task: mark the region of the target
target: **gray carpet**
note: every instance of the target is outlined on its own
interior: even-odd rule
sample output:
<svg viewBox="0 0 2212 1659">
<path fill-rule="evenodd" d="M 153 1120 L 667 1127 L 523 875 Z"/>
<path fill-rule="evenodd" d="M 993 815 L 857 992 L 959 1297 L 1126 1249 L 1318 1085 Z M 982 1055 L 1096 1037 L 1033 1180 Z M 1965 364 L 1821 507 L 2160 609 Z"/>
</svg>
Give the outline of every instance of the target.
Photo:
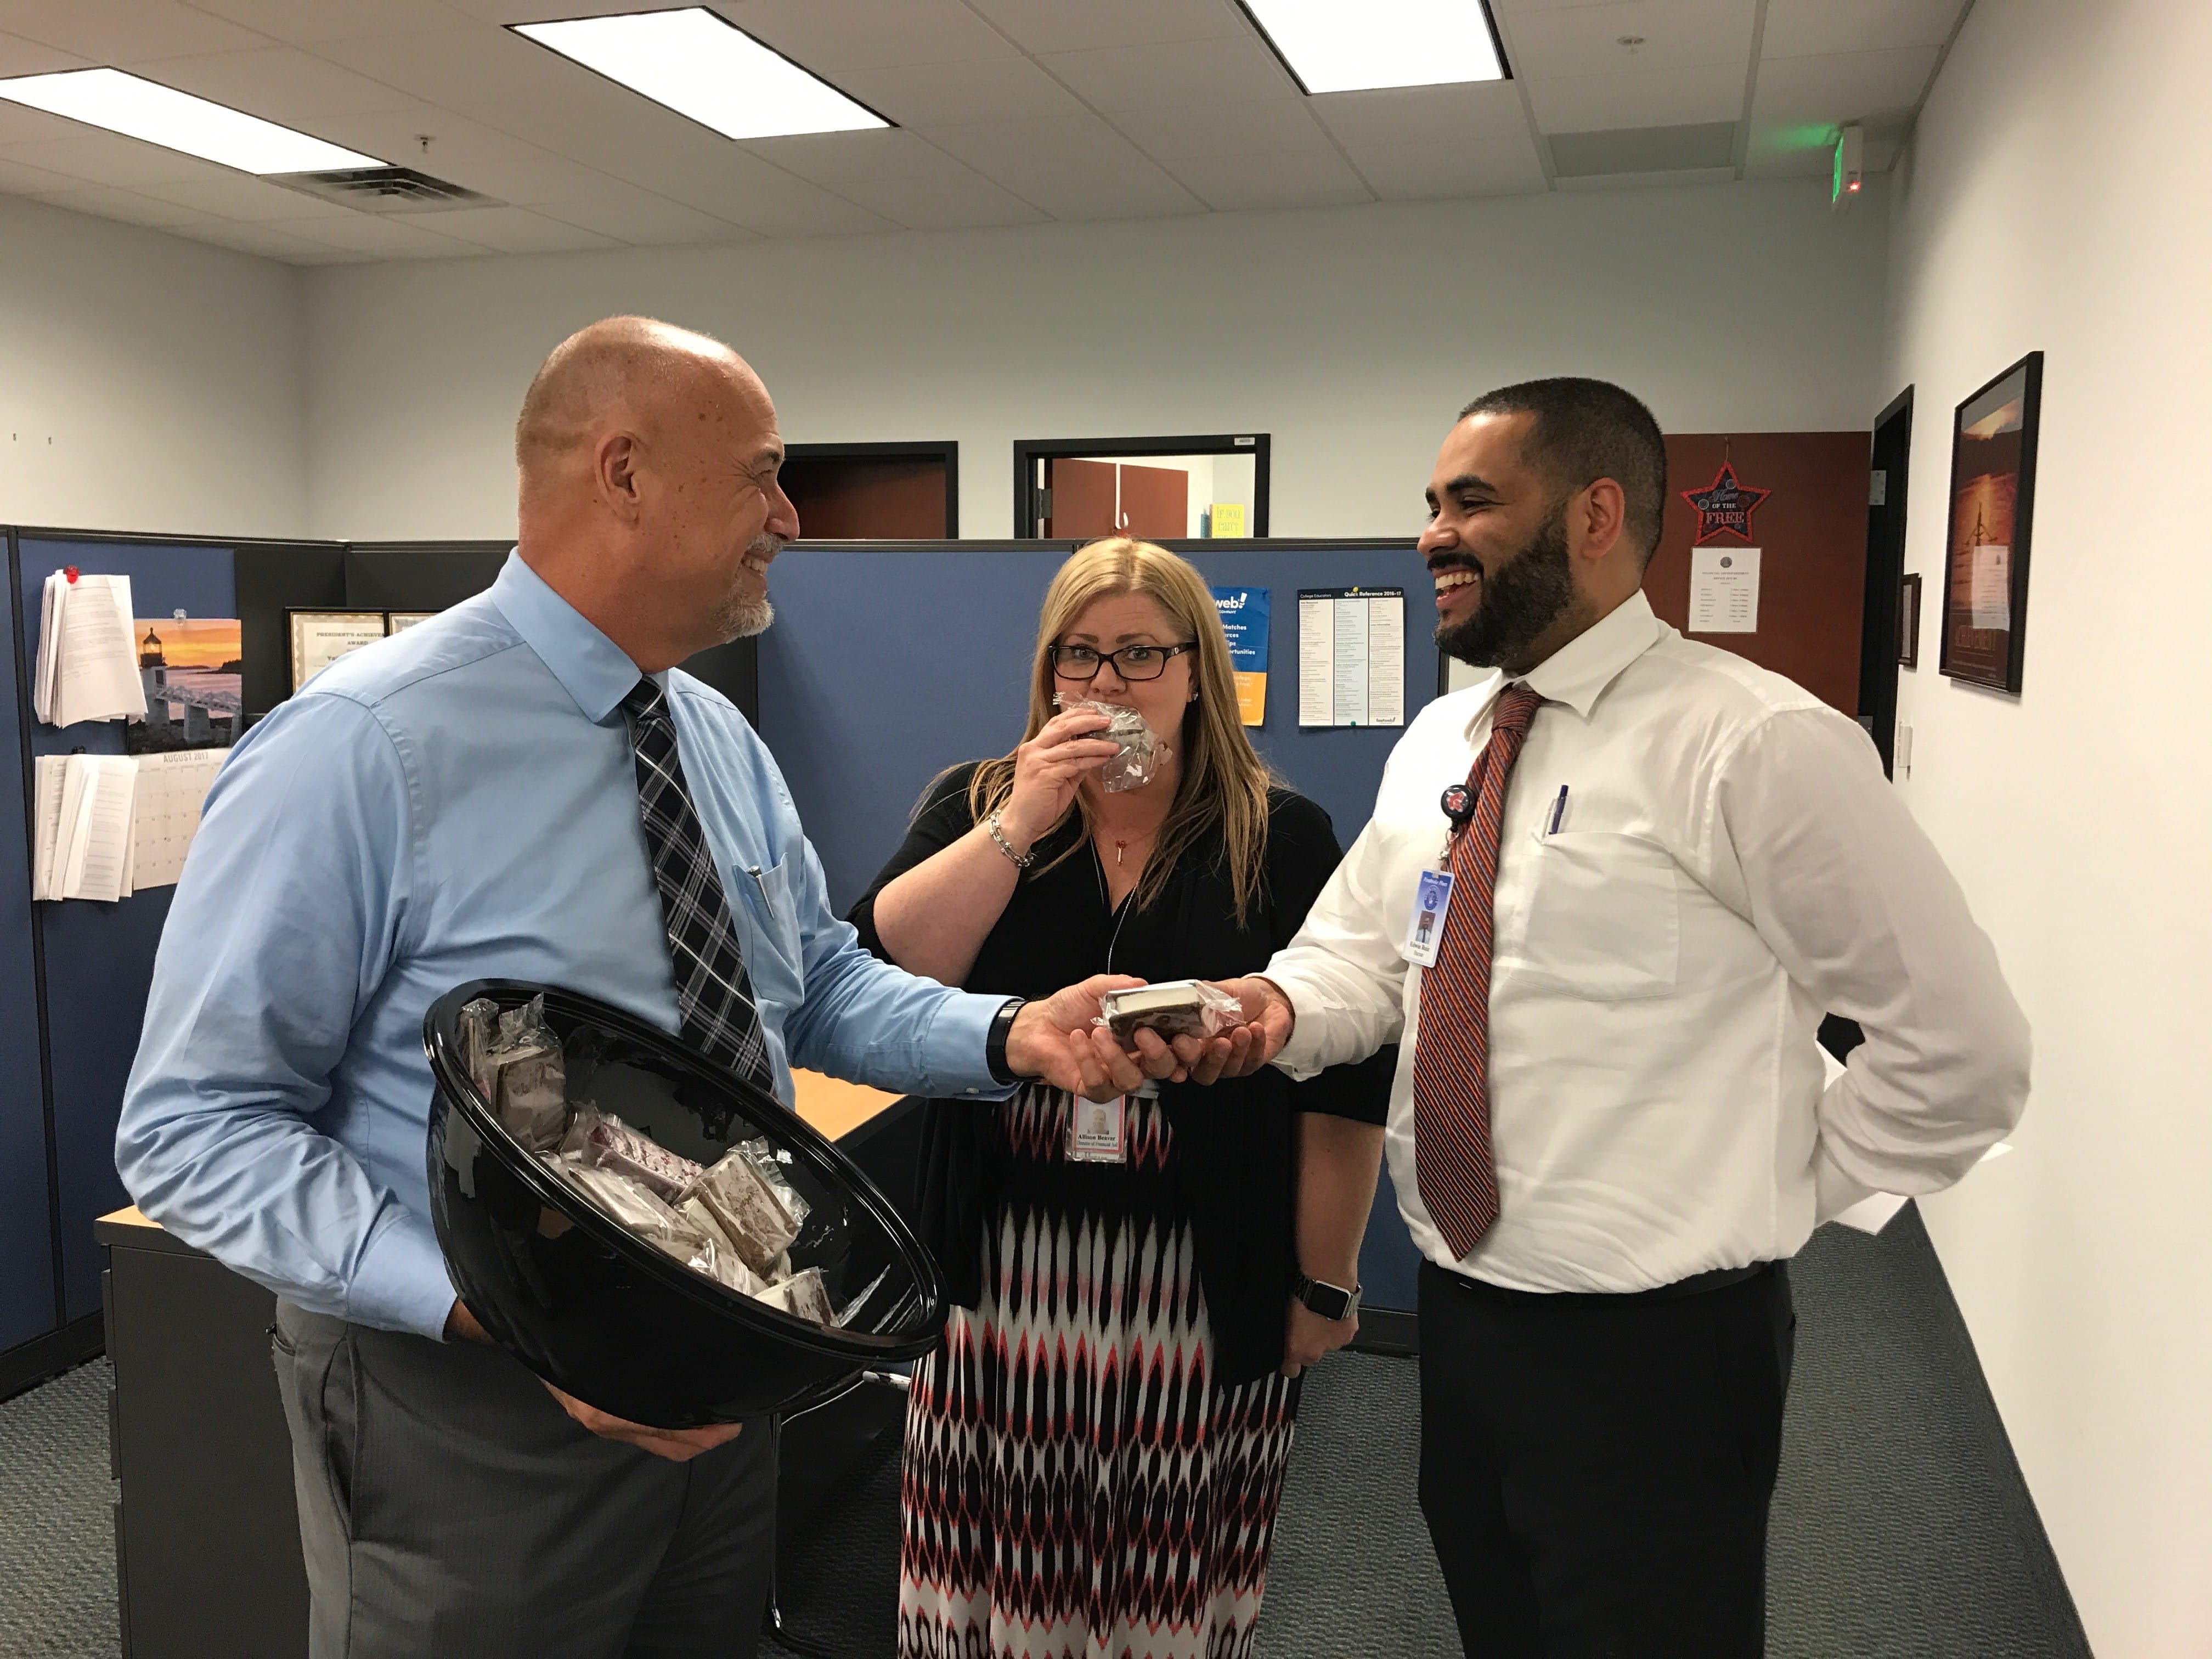
<svg viewBox="0 0 2212 1659">
<path fill-rule="evenodd" d="M 1824 1229 L 1793 1267 L 1801 1328 L 1771 1551 L 1770 1659 L 2084 1659 L 2089 1650 L 1925 1232 L 1910 1206 L 1880 1239 Z M 1306 1391 L 1257 1648 L 1261 1659 L 1357 1656 L 1453 1659 L 1460 1653 L 1427 1540 L 1413 1503 L 1418 1421 L 1413 1361 L 1346 1354 L 1321 1367 Z M 98 1362 L 0 1406 L 0 1659 L 114 1659 L 118 1653 L 106 1434 L 106 1365 Z M 890 1446 L 852 1471 L 787 1555 L 781 1589 L 791 1643 L 769 1654 L 888 1655 L 896 1591 L 896 1463 Z"/>
</svg>

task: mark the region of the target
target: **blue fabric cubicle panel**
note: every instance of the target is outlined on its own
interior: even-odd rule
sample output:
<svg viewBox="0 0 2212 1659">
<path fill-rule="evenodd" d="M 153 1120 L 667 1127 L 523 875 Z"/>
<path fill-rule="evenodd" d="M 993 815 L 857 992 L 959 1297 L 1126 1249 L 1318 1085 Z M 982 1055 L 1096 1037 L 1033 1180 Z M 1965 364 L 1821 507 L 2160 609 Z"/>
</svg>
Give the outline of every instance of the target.
<svg viewBox="0 0 2212 1659">
<path fill-rule="evenodd" d="M 37 1024 L 21 726 L 9 723 L 5 761 L 0 761 L 0 1351 L 46 1334 L 57 1326 L 42 1075 Z M 0 670 L 11 692 L 16 685 L 17 632 L 11 623 L 0 630 Z"/>
<path fill-rule="evenodd" d="M 41 955 L 48 1006 L 48 1055 L 53 1094 L 65 1317 L 73 1319 L 99 1310 L 101 1257 L 92 1232 L 94 1218 L 129 1201 L 113 1168 L 113 1140 L 120 1101 L 143 1025 L 153 962 L 173 890 L 165 886 L 111 904 L 81 900 L 40 904 Z M 21 539 L 20 593 L 27 649 L 35 661 L 42 586 L 52 571 L 72 564 L 87 573 L 128 575 L 138 617 L 234 617 L 237 614 L 232 550 L 219 546 L 24 538 Z M 122 722 L 108 720 L 58 729 L 33 724 L 32 746 L 38 755 L 123 752 Z"/>
<path fill-rule="evenodd" d="M 770 580 L 778 620 L 760 639 L 761 731 L 786 774 L 802 818 L 825 866 L 832 904 L 848 908 L 898 844 L 913 807 L 929 780 L 951 763 L 1006 751 L 1019 739 L 1027 707 L 1027 678 L 1042 593 L 1066 554 L 1060 548 L 810 548 L 800 544 L 780 558 Z M 1437 665 L 1427 577 L 1411 545 L 1283 548 L 1206 542 L 1176 544 L 1214 585 L 1267 587 L 1273 597 L 1267 723 L 1253 731 L 1255 745 L 1294 787 L 1324 806 L 1347 846 L 1366 821 L 1383 764 L 1401 728 L 1301 730 L 1297 723 L 1297 591 L 1302 587 L 1398 585 L 1408 588 L 1405 656 L 1408 719 L 1433 696 Z"/>
</svg>

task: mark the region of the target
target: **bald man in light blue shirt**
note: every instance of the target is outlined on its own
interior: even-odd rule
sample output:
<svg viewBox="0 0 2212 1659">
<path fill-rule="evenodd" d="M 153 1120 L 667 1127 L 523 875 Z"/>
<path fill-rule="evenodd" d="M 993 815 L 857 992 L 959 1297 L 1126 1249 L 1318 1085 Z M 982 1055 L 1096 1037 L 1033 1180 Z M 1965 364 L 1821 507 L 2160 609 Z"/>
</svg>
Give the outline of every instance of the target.
<svg viewBox="0 0 2212 1659">
<path fill-rule="evenodd" d="M 602 998 L 674 1033 L 680 1026 L 670 944 L 647 852 L 626 697 L 646 677 L 666 696 L 684 776 L 734 923 L 779 1092 L 789 1099 L 792 1064 L 920 1095 L 1005 1096 L 1022 1074 L 1104 1097 L 1139 1085 L 1143 1072 L 1089 1021 L 1104 980 L 1018 1008 L 909 976 L 872 958 L 829 908 L 823 875 L 772 757 L 730 702 L 670 665 L 767 624 L 766 568 L 799 525 L 775 478 L 783 452 L 766 390 L 726 346 L 640 319 L 584 330 L 547 360 L 518 423 L 522 538 L 490 592 L 331 666 L 239 743 L 212 790 L 167 924 L 116 1147 L 125 1184 L 150 1218 L 279 1294 L 275 1362 L 294 1442 L 314 1659 L 750 1655 L 773 1566 L 775 1437 L 730 1426 L 670 1432 L 623 1422 L 544 1386 L 495 1347 L 456 1297 L 430 1223 L 424 1148 L 432 1083 L 420 1039 L 428 1006 L 462 981 L 495 975 L 556 984 Z M 995 1023 L 1005 1060 L 986 1056 Z"/>
</svg>

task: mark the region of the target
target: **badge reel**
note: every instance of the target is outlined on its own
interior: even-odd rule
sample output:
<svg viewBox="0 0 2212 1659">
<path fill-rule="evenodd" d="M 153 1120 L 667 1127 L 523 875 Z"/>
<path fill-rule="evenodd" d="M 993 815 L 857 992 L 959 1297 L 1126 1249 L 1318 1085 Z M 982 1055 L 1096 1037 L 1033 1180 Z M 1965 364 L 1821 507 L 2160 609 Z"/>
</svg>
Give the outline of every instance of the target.
<svg viewBox="0 0 2212 1659">
<path fill-rule="evenodd" d="M 1401 956 L 1410 963 L 1425 968 L 1435 965 L 1451 900 L 1454 878 L 1447 868 L 1424 870 L 1419 878 Z M 1472 818 L 1474 805 L 1471 793 L 1464 784 L 1455 784 L 1443 791 L 1439 805 L 1452 825 L 1450 836 L 1455 838 Z M 1449 836 L 1439 866 L 1449 862 Z"/>
</svg>

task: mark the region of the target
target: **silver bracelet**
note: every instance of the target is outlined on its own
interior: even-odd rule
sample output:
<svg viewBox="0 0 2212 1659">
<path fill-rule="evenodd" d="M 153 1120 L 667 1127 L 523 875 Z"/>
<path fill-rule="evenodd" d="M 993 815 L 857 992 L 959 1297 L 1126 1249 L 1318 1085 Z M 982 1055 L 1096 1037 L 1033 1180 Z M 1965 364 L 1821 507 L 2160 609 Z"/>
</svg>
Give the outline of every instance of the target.
<svg viewBox="0 0 2212 1659">
<path fill-rule="evenodd" d="M 1026 871 L 1034 862 L 1036 855 L 1034 850 L 1026 854 L 1018 853 L 1001 833 L 1000 812 L 994 811 L 985 821 L 985 826 L 996 848 L 1019 871 Z"/>
</svg>

